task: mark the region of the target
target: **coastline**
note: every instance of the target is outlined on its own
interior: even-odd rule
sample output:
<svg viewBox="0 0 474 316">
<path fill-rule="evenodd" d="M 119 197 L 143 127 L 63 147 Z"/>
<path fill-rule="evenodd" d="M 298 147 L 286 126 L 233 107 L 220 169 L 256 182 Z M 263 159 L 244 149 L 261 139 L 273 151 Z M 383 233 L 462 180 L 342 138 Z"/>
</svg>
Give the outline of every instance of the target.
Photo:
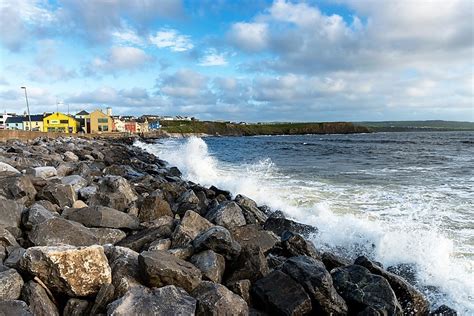
<svg viewBox="0 0 474 316">
<path fill-rule="evenodd" d="M 336 314 L 374 313 L 428 315 L 430 305 L 424 296 L 401 277 L 385 270 L 364 256 L 352 263 L 331 253 L 322 253 L 306 238 L 316 231 L 314 227 L 294 222 L 280 212 L 274 212 L 246 197 L 214 187 L 207 188 L 183 180 L 179 170 L 166 162 L 131 145 L 132 139 L 123 144 L 123 139 L 87 140 L 79 138 L 58 138 L 54 140 L 38 139 L 26 143 L 8 141 L 0 145 L 0 161 L 8 165 L 1 174 L 0 202 L 9 206 L 1 208 L 0 230 L 5 237 L 3 264 L 9 268 L 0 269 L 1 276 L 7 273 L 12 281 L 6 308 L 36 309 L 37 297 L 27 293 L 34 291 L 43 294 L 41 301 L 54 314 L 66 310 L 117 313 L 125 306 L 138 313 L 149 309 L 143 302 L 149 299 L 157 300 L 152 306 L 158 310 L 171 307 L 206 315 L 216 307 L 218 312 L 245 315 L 249 313 Z M 49 273 L 64 273 L 47 259 L 59 255 L 76 263 L 74 274 L 59 280 Z M 84 263 L 71 254 L 86 254 L 98 272 L 90 275 L 82 268 Z M 362 302 L 353 289 L 355 285 L 377 289 L 365 292 Z M 432 313 L 447 315 L 450 310 L 445 306 Z M 212 306 L 217 301 L 226 302 L 225 306 Z M 167 305 L 158 301 L 172 297 Z"/>
</svg>

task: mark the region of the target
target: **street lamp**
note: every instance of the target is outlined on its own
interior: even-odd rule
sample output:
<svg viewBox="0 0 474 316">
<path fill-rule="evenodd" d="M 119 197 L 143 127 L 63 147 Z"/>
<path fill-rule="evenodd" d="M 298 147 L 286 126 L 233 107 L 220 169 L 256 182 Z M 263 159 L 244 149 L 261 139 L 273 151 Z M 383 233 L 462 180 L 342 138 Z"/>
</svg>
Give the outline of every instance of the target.
<svg viewBox="0 0 474 316">
<path fill-rule="evenodd" d="M 32 129 L 32 125 L 30 113 L 28 99 L 27 94 L 27 90 L 25 86 L 21 87 L 21 89 L 24 89 L 26 102 L 28 114 L 29 122 L 29 126 L 30 126 L 29 130 L 31 131 Z"/>
</svg>

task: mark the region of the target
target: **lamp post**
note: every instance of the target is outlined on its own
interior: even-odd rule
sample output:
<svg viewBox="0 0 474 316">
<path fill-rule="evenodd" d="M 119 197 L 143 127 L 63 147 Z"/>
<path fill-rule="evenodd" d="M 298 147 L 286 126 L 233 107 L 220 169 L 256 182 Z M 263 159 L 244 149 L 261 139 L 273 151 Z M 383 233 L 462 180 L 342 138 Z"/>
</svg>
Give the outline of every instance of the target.
<svg viewBox="0 0 474 316">
<path fill-rule="evenodd" d="M 21 89 L 23 89 L 25 93 L 25 96 L 27 108 L 29 121 L 29 129 L 31 132 L 32 128 L 32 125 L 30 113 L 28 99 L 27 94 L 27 90 L 25 86 L 21 87 Z"/>
</svg>

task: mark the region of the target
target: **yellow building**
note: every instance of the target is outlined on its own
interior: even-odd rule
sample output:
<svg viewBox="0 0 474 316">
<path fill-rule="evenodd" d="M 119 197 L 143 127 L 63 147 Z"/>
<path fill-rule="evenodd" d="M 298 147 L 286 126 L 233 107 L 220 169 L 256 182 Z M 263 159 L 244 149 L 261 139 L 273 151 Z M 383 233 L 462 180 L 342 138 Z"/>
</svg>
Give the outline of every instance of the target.
<svg viewBox="0 0 474 316">
<path fill-rule="evenodd" d="M 45 132 L 56 132 L 73 133 L 77 133 L 79 126 L 79 122 L 72 117 L 62 113 L 56 112 L 43 118 L 43 127 Z"/>
<path fill-rule="evenodd" d="M 89 133 L 107 132 L 111 132 L 113 129 L 113 121 L 112 117 L 106 114 L 99 110 L 94 110 L 96 111 L 91 112 L 89 116 L 90 116 L 89 120 L 90 124 L 90 130 L 86 131 Z"/>
<path fill-rule="evenodd" d="M 29 116 L 25 116 L 23 120 L 23 129 L 27 131 L 40 131 L 40 132 L 44 131 L 44 125 L 43 121 L 44 115 L 33 115 Z M 30 117 L 31 119 L 31 128 L 30 125 Z"/>
</svg>

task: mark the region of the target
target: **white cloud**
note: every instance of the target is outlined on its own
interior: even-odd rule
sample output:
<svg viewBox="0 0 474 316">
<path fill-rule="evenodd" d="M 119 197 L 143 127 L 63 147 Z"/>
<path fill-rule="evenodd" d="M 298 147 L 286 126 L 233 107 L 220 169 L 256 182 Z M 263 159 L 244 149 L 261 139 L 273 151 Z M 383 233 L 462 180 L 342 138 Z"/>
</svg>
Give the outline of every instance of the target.
<svg viewBox="0 0 474 316">
<path fill-rule="evenodd" d="M 150 36 L 149 39 L 151 43 L 155 45 L 159 48 L 168 48 L 173 51 L 180 52 L 186 51 L 192 49 L 194 46 L 191 41 L 189 36 L 179 34 L 177 30 L 167 28 L 163 28 L 156 32 L 155 36 Z"/>
<path fill-rule="evenodd" d="M 118 47 L 112 47 L 109 53 L 106 57 L 93 59 L 93 60 L 83 68 L 85 75 L 97 75 L 101 73 L 110 73 L 114 74 L 124 70 L 131 71 L 142 68 L 152 61 L 152 57 L 148 55 L 141 49 L 134 47 L 125 46 L 125 47 L 120 46 Z"/>
<path fill-rule="evenodd" d="M 112 31 L 112 36 L 117 43 L 120 44 L 131 45 L 140 46 L 144 45 L 144 40 L 132 29 L 128 27 L 125 27 L 121 29 L 113 32 Z"/>
<path fill-rule="evenodd" d="M 181 98 L 196 98 L 200 96 L 206 92 L 207 88 L 208 78 L 205 76 L 199 73 L 189 69 L 182 69 L 170 75 L 165 75 L 160 78 L 158 85 L 159 90 L 162 94 L 174 97 Z"/>
<path fill-rule="evenodd" d="M 268 35 L 268 24 L 256 22 L 254 23 L 239 22 L 234 24 L 233 24 L 229 33 L 229 37 L 230 41 L 243 50 L 253 52 L 262 50 L 267 47 Z"/>
<path fill-rule="evenodd" d="M 203 66 L 224 66 L 228 64 L 227 60 L 225 58 L 224 54 L 219 54 L 215 49 L 211 49 L 206 52 L 206 53 L 201 59 L 198 65 Z"/>
</svg>

